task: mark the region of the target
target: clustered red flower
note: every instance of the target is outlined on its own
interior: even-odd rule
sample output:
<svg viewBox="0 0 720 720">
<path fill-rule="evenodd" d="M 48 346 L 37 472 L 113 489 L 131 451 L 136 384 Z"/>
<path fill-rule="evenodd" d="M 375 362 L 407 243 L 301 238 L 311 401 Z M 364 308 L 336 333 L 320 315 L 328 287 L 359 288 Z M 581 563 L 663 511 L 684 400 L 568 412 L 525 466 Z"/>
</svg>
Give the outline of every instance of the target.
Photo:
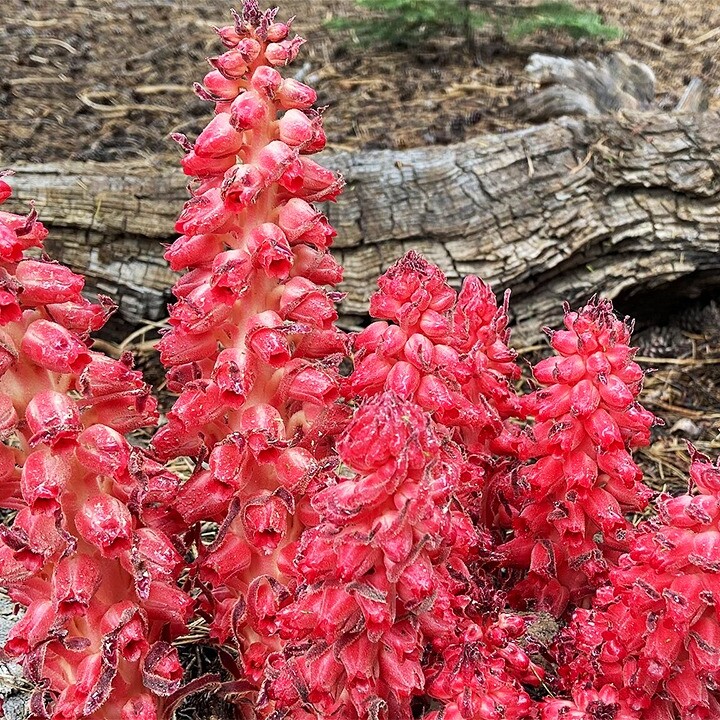
<svg viewBox="0 0 720 720">
<path fill-rule="evenodd" d="M 519 482 L 524 485 L 511 524 L 514 537 L 501 548 L 511 566 L 530 569 L 527 577 L 516 586 L 512 595 L 519 604 L 527 602 L 560 615 L 570 601 L 577 604 L 607 579 L 608 568 L 626 548 L 631 525 L 625 514 L 644 509 L 653 492 L 642 483 L 642 473 L 631 457 L 630 450 L 649 444 L 650 429 L 657 419 L 637 402 L 644 375 L 629 345 L 631 327 L 614 316 L 609 300 L 593 300 L 578 312 L 565 311 L 565 329 L 550 333 L 550 342 L 557 355 L 541 360 L 532 370 L 540 388 L 522 398 L 525 413 L 534 418 L 534 425 L 521 447 L 521 457 L 533 460 L 519 470 Z"/>
<path fill-rule="evenodd" d="M 237 703 L 239 716 L 272 720 L 708 720 L 720 716 L 720 595 L 720 469 L 696 453 L 690 471 L 694 486 L 684 497 L 658 499 L 658 515 L 633 527 L 627 514 L 645 509 L 652 495 L 630 453 L 648 443 L 655 418 L 637 402 L 644 374 L 633 358 L 629 324 L 616 318 L 608 301 L 594 300 L 575 313 L 566 308 L 564 329 L 549 334 L 555 355 L 534 365 L 535 390 L 520 394 L 521 372 L 509 339 L 508 294 L 500 305 L 491 289 L 475 276 L 453 290 L 441 270 L 411 251 L 380 278 L 366 329 L 348 334 L 335 327 L 342 269 L 328 252 L 336 232 L 315 204 L 337 199 L 344 181 L 309 157 L 326 146 L 315 91 L 281 72 L 304 44 L 275 13 L 247 0 L 231 25 L 216 30 L 225 48 L 195 92 L 214 105 L 214 117 L 194 142 L 177 134 L 192 195 L 175 225 L 180 235 L 164 255 L 179 278 L 166 332 L 158 344 L 169 388 L 178 397 L 158 430 L 157 404 L 127 355 L 114 360 L 92 350 L 90 334 L 102 327 L 113 306 L 106 297 L 96 304 L 82 296 L 83 278 L 39 253 L 46 231 L 35 217 L 0 212 L 0 502 L 14 517 L 0 528 L 0 581 L 14 603 L 26 609 L 4 644 L 5 657 L 19 661 L 36 689 L 29 702 L 32 720 L 169 720 L 183 696 L 209 685 Z M 175 641 L 203 619 L 209 641 L 220 647 L 224 674 L 185 683 Z M 543 611 L 558 617 L 562 628 L 551 648 L 531 634 Z M 125 436 L 141 427 L 156 429 L 150 449 L 133 446 Z M 163 464 L 185 455 L 195 466 L 183 482 Z M 0 177 L 0 203 L 10 196 L 9 184 Z"/>
<path fill-rule="evenodd" d="M 342 269 L 327 251 L 336 232 L 312 203 L 333 200 L 342 189 L 343 180 L 309 158 L 326 145 L 320 112 L 312 108 L 317 93 L 277 70 L 295 57 L 303 41 L 290 35 L 290 23 L 276 22 L 276 11 L 259 12 L 256 3 L 248 2 L 231 26 L 217 30 L 227 51 L 209 62 L 213 68 L 196 91 L 216 106 L 213 119 L 193 143 L 177 136 L 186 152 L 182 166 L 197 182 L 175 228 L 182 233 L 165 254 L 173 270 L 188 270 L 173 289 L 178 301 L 170 308 L 170 329 L 159 343 L 161 358 L 168 370 L 168 387 L 180 395 L 153 441 L 154 452 L 163 459 L 189 454 L 199 463 L 171 506 L 176 529 L 187 531 L 205 521 L 220 526 L 211 543 L 197 542 L 190 574 L 200 594 L 200 610 L 210 617 L 210 637 L 220 643 L 232 643 L 238 655 L 236 674 L 258 691 L 272 654 L 281 649 L 277 612 L 285 597 L 294 546 L 304 526 L 315 523 L 316 513 L 308 501 L 312 489 L 334 461 L 330 453 L 335 433 L 348 421 L 350 409 L 335 402 L 339 395 L 338 366 L 345 354 L 346 338 L 334 325 L 339 294 L 331 290 L 342 278 Z"/>
<path fill-rule="evenodd" d="M 465 513 L 453 507 L 453 492 L 466 461 L 448 433 L 416 404 L 387 391 L 362 404 L 337 444 L 341 466 L 310 501 L 320 520 L 301 534 L 292 565 L 292 583 L 278 598 L 273 619 L 285 647 L 268 658 L 261 705 L 263 712 L 292 710 L 293 717 L 314 718 L 338 717 L 352 719 L 374 716 L 410 719 L 413 697 L 443 703 L 447 717 L 530 718 L 532 703 L 521 683 L 536 684 L 542 673 L 515 641 L 523 632 L 525 623 L 517 615 L 478 611 L 470 566 L 482 547 L 482 539 Z"/>
<path fill-rule="evenodd" d="M 718 581 L 720 570 L 720 468 L 691 448 L 690 480 L 697 492 L 676 497 L 660 497 L 657 516 L 642 523 L 632 541 L 630 550 L 611 573 L 611 585 L 598 592 L 594 609 L 578 609 L 559 641 L 560 673 L 568 687 L 612 685 L 617 689 L 617 701 L 624 714 L 619 717 L 695 720 L 709 720 L 720 716 L 720 588 Z"/>
<path fill-rule="evenodd" d="M 124 720 L 152 720 L 163 714 L 167 698 L 180 689 L 183 673 L 176 650 L 169 642 L 183 632 L 193 611 L 193 600 L 175 585 L 184 562 L 178 549 L 158 525 L 180 481 L 126 440 L 125 433 L 156 423 L 156 403 L 128 355 L 116 361 L 91 350 L 87 334 L 102 325 L 113 306 L 106 298 L 96 305 L 82 297 L 83 277 L 44 257 L 31 257 L 26 251 L 41 247 L 47 233 L 32 210 L 26 217 L 0 211 L 0 273 L 2 277 L 0 388 L 0 505 L 15 512 L 12 523 L 0 526 L 0 579 L 12 601 L 26 608 L 4 645 L 5 656 L 21 661 L 26 675 L 37 687 L 29 702 L 33 718 L 115 717 Z M 0 181 L 0 197 L 9 197 L 5 181 Z"/>
</svg>

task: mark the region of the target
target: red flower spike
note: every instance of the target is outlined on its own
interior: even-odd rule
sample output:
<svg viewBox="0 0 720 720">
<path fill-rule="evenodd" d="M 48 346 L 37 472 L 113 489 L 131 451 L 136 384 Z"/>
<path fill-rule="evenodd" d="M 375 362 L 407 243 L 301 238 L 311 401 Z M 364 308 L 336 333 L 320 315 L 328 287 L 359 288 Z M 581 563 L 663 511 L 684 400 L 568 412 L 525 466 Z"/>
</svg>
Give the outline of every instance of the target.
<svg viewBox="0 0 720 720">
<path fill-rule="evenodd" d="M 171 388 L 181 395 L 168 415 L 168 423 L 153 438 L 153 447 L 162 459 L 185 454 L 210 465 L 198 469 L 173 498 L 172 509 L 186 530 L 205 519 L 220 523 L 217 539 L 207 548 L 200 542 L 193 575 L 203 583 L 204 611 L 216 614 L 212 632 L 218 637 L 233 637 L 244 668 L 253 666 L 257 646 L 256 624 L 268 638 L 277 606 L 288 596 L 283 587 L 292 568 L 292 551 L 305 524 L 317 518 L 305 495 L 321 483 L 323 469 L 332 465 L 332 440 L 349 415 L 339 404 L 337 367 L 345 350 L 344 336 L 333 327 L 339 295 L 327 290 L 342 278 L 342 271 L 327 251 L 336 232 L 312 203 L 336 197 L 343 181 L 308 158 L 326 143 L 320 114 L 310 109 L 317 95 L 305 85 L 283 77 L 282 68 L 296 56 L 303 41 L 288 38 L 288 24 L 276 22 L 274 12 L 260 12 L 255 2 L 246 2 L 234 25 L 217 31 L 228 51 L 211 60 L 214 69 L 205 78 L 199 94 L 215 103 L 216 114 L 194 144 L 178 136 L 185 152 L 184 172 L 201 180 L 175 226 L 183 235 L 165 253 L 173 268 L 188 271 L 173 289 L 178 300 L 170 312 L 170 329 L 158 344 Z M 269 605 L 256 582 L 259 568 L 266 568 Z M 268 643 L 262 657 L 277 649 L 274 641 Z M 262 670 L 256 676 L 260 690 Z M 255 598 L 248 588 L 258 588 Z"/>
<path fill-rule="evenodd" d="M 117 557 L 122 553 L 129 552 L 132 541 L 132 521 L 130 513 L 126 506 L 114 497 L 107 495 L 96 495 L 85 502 L 75 520 L 80 535 L 88 542 L 96 546 L 104 557 Z"/>
<path fill-rule="evenodd" d="M 650 717 L 711 718 L 720 713 L 719 671 L 720 631 L 716 609 L 718 598 L 715 579 L 720 568 L 720 504 L 716 491 L 720 484 L 720 469 L 692 448 L 691 478 L 699 480 L 696 493 L 658 500 L 658 517 L 642 523 L 632 537 L 629 550 L 610 574 L 611 585 L 599 593 L 593 610 L 576 610 L 570 625 L 560 636 L 556 650 L 561 664 L 560 671 L 565 687 L 575 696 L 579 687 L 595 687 L 601 694 L 605 685 L 615 685 L 619 717 L 640 718 Z"/>
<path fill-rule="evenodd" d="M 27 358 L 42 368 L 54 372 L 70 374 L 78 374 L 90 361 L 90 355 L 86 346 L 73 334 L 58 324 L 44 320 L 37 320 L 28 327 L 20 345 L 20 349 Z"/>
<path fill-rule="evenodd" d="M 96 304 L 82 297 L 83 278 L 59 264 L 23 256 L 27 249 L 40 246 L 46 234 L 33 211 L 25 218 L 0 212 L 0 356 L 3 391 L 0 395 L 0 433 L 13 444 L 0 452 L 0 505 L 17 511 L 11 526 L 0 526 L 0 551 L 3 587 L 13 601 L 27 610 L 10 634 L 4 650 L 23 664 L 27 678 L 38 687 L 29 702 L 34 718 L 121 717 L 166 720 L 170 715 L 161 698 L 142 689 L 142 661 L 161 632 L 172 638 L 186 630 L 187 612 L 168 629 L 166 619 L 149 621 L 137 601 L 154 598 L 151 581 L 157 576 L 173 584 L 183 562 L 162 530 L 142 527 L 146 516 L 162 525 L 169 525 L 168 512 L 146 504 L 158 497 L 158 475 L 139 450 L 132 451 L 122 434 L 156 421 L 155 401 L 127 358 L 118 362 L 88 350 L 87 334 L 103 325 L 114 306 L 106 297 Z M 175 586 L 172 590 L 189 609 L 193 601 Z M 108 626 L 109 602 L 122 607 Z"/>
<path fill-rule="evenodd" d="M 472 702 L 482 703 L 490 680 L 503 690 L 496 703 L 507 708 L 507 717 L 528 718 L 532 703 L 519 684 L 530 674 L 531 661 L 506 633 L 481 655 L 465 643 L 463 635 L 477 625 L 461 612 L 447 623 L 438 622 L 443 604 L 451 599 L 451 584 L 445 570 L 449 561 L 471 582 L 447 528 L 446 511 L 459 474 L 460 452 L 418 406 L 387 392 L 361 406 L 339 441 L 338 448 L 343 470 L 314 495 L 312 502 L 320 517 L 317 527 L 304 530 L 293 563 L 297 590 L 292 598 L 283 599 L 276 589 L 265 596 L 265 616 L 273 619 L 272 630 L 311 650 L 300 655 L 271 655 L 272 668 L 263 687 L 268 700 L 262 711 L 298 713 L 312 697 L 312 711 L 307 717 L 323 717 L 332 712 L 347 718 L 365 717 L 367 712 L 378 712 L 380 717 L 410 718 L 411 698 L 422 695 L 449 707 L 469 691 L 465 675 L 460 686 L 427 683 L 446 662 L 454 676 L 457 666 L 451 653 L 466 654 L 478 681 L 471 687 Z M 424 650 L 436 645 L 438 654 Z M 524 632 L 522 621 L 515 634 Z"/>
<path fill-rule="evenodd" d="M 69 302 L 77 298 L 84 285 L 84 277 L 71 272 L 68 268 L 56 263 L 31 260 L 23 260 L 17 266 L 15 273 L 16 279 L 21 284 L 22 300 L 28 305 L 38 305 Z"/>
<path fill-rule="evenodd" d="M 503 547 L 511 565 L 530 569 L 530 576 L 513 590 L 513 598 L 522 603 L 534 597 L 540 606 L 561 613 L 568 599 L 576 602 L 607 578 L 608 562 L 615 563 L 618 550 L 626 549 L 631 527 L 622 512 L 644 508 L 652 493 L 641 481 L 641 476 L 628 451 L 649 440 L 649 427 L 656 421 L 652 414 L 640 409 L 634 401 L 641 387 L 629 345 L 630 329 L 613 315 L 610 301 L 593 301 L 578 312 L 566 311 L 564 330 L 553 333 L 550 341 L 559 356 L 541 361 L 534 371 L 536 379 L 545 386 L 522 398 L 527 413 L 535 416 L 534 436 L 527 441 L 524 454 L 538 459 L 520 472 L 529 491 L 519 503 L 519 513 L 514 522 L 515 538 Z M 527 549 L 534 545 L 548 561 L 528 565 Z M 634 378 L 630 384 L 619 379 L 623 375 Z"/>
</svg>

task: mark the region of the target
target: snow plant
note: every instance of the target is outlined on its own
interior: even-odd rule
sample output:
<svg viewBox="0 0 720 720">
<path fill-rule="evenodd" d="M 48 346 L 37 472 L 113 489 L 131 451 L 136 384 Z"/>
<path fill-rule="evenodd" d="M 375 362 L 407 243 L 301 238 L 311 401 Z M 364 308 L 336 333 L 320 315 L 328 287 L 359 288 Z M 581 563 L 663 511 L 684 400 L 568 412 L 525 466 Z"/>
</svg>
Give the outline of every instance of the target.
<svg viewBox="0 0 720 720">
<path fill-rule="evenodd" d="M 500 548 L 509 565 L 529 570 L 526 577 L 513 588 L 513 601 L 519 605 L 533 604 L 560 616 L 570 600 L 577 605 L 607 579 L 608 567 L 616 562 L 620 553 L 629 549 L 628 540 L 633 529 L 626 514 L 644 510 L 653 492 L 642 482 L 642 472 L 633 460 L 630 451 L 650 443 L 650 429 L 658 420 L 637 401 L 644 375 L 629 344 L 632 327 L 614 316 L 610 301 L 595 299 L 575 313 L 566 307 L 563 330 L 549 331 L 551 345 L 556 354 L 539 362 L 532 369 L 539 388 L 521 398 L 524 414 L 534 417 L 534 423 L 521 444 L 520 456 L 531 461 L 517 470 L 521 489 L 514 499 L 515 510 L 510 524 L 514 537 Z"/>
<path fill-rule="evenodd" d="M 152 720 L 172 705 L 169 697 L 179 689 L 183 673 L 176 649 L 169 643 L 186 629 L 194 601 L 175 584 L 183 565 L 181 550 L 162 529 L 165 508 L 174 496 L 180 480 L 125 439 L 128 432 L 157 423 L 156 402 L 128 355 L 116 360 L 89 349 L 88 333 L 101 328 L 113 306 L 106 297 L 93 304 L 81 295 L 84 279 L 64 266 L 29 251 L 41 248 L 47 233 L 32 209 L 26 217 L 0 211 L 0 324 L 0 416 L 0 504 L 11 512 L 12 521 L 0 526 L 0 579 L 11 600 L 26 609 L 4 644 L 5 655 L 21 662 L 27 678 L 37 686 L 29 701 L 32 718 L 120 718 L 124 720 Z M 2 201 L 10 195 L 8 184 L 0 180 Z"/>
<path fill-rule="evenodd" d="M 570 689 L 584 686 L 598 690 L 613 686 L 618 717 L 669 720 L 676 717 L 709 719 L 720 716 L 720 620 L 718 616 L 720 557 L 720 467 L 691 447 L 690 481 L 696 492 L 676 497 L 662 496 L 658 498 L 658 515 L 642 525 L 631 544 L 630 550 L 611 571 L 611 583 L 597 592 L 593 608 L 576 610 L 569 625 L 558 638 L 557 647 L 563 684 Z"/>
<path fill-rule="evenodd" d="M 29 704 L 32 718 L 164 720 L 191 691 L 212 690 L 235 702 L 237 717 L 304 720 L 560 720 L 708 720 L 718 714 L 718 499 L 720 469 L 695 455 L 688 495 L 658 500 L 658 515 L 633 526 L 627 514 L 646 509 L 651 498 L 631 451 L 648 443 L 655 418 L 638 403 L 644 373 L 633 359 L 630 324 L 615 317 L 610 302 L 594 299 L 578 311 L 565 310 L 564 329 L 549 332 L 554 355 L 535 364 L 531 392 L 522 393 L 521 369 L 509 344 L 508 294 L 500 304 L 489 286 L 471 276 L 455 291 L 440 269 L 411 251 L 381 277 L 370 304 L 371 323 L 350 334 L 336 324 L 342 269 L 328 251 L 336 232 L 317 204 L 336 200 L 344 181 L 311 158 L 326 145 L 314 90 L 282 72 L 303 46 L 289 26 L 248 0 L 229 26 L 216 29 L 225 48 L 195 91 L 214 106 L 213 118 L 194 141 L 177 134 L 191 195 L 177 221 L 178 238 L 166 251 L 167 262 L 179 273 L 166 332 L 157 346 L 176 402 L 159 423 L 155 400 L 127 355 L 115 360 L 92 350 L 91 337 L 113 309 L 110 300 L 85 300 L 82 277 L 38 253 L 46 232 L 35 216 L 0 213 L 0 503 L 10 514 L 0 530 L 0 579 L 13 602 L 25 609 L 3 649 L 36 687 Z M 201 626 L 218 649 L 222 671 L 192 680 L 184 675 L 175 642 Z M 533 638 L 538 618 L 554 616 L 562 629 L 551 646 Z M 165 466 L 177 457 L 191 458 L 194 472 L 182 481 Z M 155 431 L 149 448 L 135 433 L 142 427 Z M 0 200 L 10 195 L 8 183 L 0 179 Z"/>
</svg>

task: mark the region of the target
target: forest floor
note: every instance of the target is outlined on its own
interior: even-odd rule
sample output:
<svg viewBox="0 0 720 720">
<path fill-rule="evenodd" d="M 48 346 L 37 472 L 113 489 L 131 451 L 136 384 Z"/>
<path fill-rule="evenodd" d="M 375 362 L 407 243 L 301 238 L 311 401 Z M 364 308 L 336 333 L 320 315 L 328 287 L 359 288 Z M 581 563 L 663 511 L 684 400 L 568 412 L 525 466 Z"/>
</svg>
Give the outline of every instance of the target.
<svg viewBox="0 0 720 720">
<path fill-rule="evenodd" d="M 621 29 L 624 38 L 610 42 L 575 41 L 555 32 L 540 32 L 520 41 L 506 42 L 490 24 L 478 31 L 481 64 L 474 63 L 459 40 L 446 37 L 403 50 L 377 50 L 360 45 L 351 31 L 331 30 L 327 23 L 336 18 L 362 15 L 353 0 L 279 0 L 282 18 L 296 15 L 295 30 L 309 40 L 297 62 L 297 73 L 319 90 L 319 104 L 328 106 L 326 124 L 331 149 L 397 148 L 454 142 L 489 132 L 501 132 L 522 126 L 514 112 L 515 102 L 535 89 L 523 70 L 531 52 L 590 58 L 617 49 L 649 64 L 657 76 L 658 106 L 672 108 L 692 77 L 702 77 L 710 89 L 710 107 L 719 107 L 720 6 L 715 0 L 575 0 L 578 7 L 600 13 L 607 23 Z M 168 137 L 171 132 L 185 132 L 192 138 L 202 127 L 208 112 L 206 104 L 194 97 L 189 87 L 208 69 L 204 59 L 222 50 L 211 26 L 228 24 L 231 0 L 4 0 L 0 29 L 0 165 L 20 161 L 148 159 L 174 161 L 178 152 Z M 511 1 L 507 4 L 525 5 L 534 0 Z"/>
</svg>

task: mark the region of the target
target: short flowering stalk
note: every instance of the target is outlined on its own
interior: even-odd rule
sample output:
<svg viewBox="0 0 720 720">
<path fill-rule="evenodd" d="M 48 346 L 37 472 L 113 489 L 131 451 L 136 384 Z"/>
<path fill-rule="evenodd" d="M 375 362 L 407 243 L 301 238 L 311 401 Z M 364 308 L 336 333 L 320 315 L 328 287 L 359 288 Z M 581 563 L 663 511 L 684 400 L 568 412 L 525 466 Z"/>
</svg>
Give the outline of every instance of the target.
<svg viewBox="0 0 720 720">
<path fill-rule="evenodd" d="M 259 707 L 263 716 L 291 713 L 293 717 L 392 718 L 410 720 L 412 698 L 439 701 L 453 717 L 529 718 L 532 704 L 520 683 L 535 679 L 528 656 L 513 642 L 525 624 L 472 616 L 470 599 L 472 579 L 466 564 L 482 542 L 467 516 L 453 507 L 453 495 L 466 461 L 443 427 L 435 424 L 418 405 L 387 391 L 361 406 L 337 445 L 341 465 L 312 496 L 311 507 L 319 515 L 317 524 L 303 531 L 292 561 L 292 582 L 251 611 L 259 634 L 269 623 L 286 642 L 282 650 L 268 656 Z M 472 715 L 460 715 L 456 702 L 472 708 Z"/>
<path fill-rule="evenodd" d="M 377 320 L 352 339 L 355 367 L 346 384 L 346 394 L 350 397 L 368 397 L 385 389 L 415 403 L 432 414 L 434 421 L 459 430 L 469 451 L 485 447 L 483 440 L 498 437 L 503 429 L 502 420 L 517 413 L 520 404 L 510 382 L 518 378 L 520 373 L 514 352 L 508 348 L 507 305 L 498 307 L 491 289 L 475 277 L 467 277 L 459 294 L 451 288 L 441 270 L 411 250 L 378 280 L 379 290 L 371 297 L 370 314 Z"/>
<path fill-rule="evenodd" d="M 527 578 L 516 586 L 514 596 L 519 603 L 532 603 L 559 615 L 570 601 L 577 603 L 606 578 L 609 565 L 626 549 L 631 526 L 624 513 L 644 509 L 653 492 L 642 483 L 642 473 L 630 455 L 631 450 L 649 443 L 650 429 L 657 419 L 636 401 L 645 374 L 633 360 L 634 350 L 628 345 L 632 328 L 614 316 L 610 301 L 594 300 L 577 312 L 565 311 L 565 329 L 549 333 L 556 355 L 539 362 L 532 371 L 541 388 L 523 398 L 525 411 L 535 422 L 522 452 L 533 461 L 520 472 L 527 491 L 513 522 L 515 537 L 501 548 L 511 565 L 529 571 Z"/>
<path fill-rule="evenodd" d="M 159 343 L 162 361 L 168 369 L 168 389 L 180 393 L 164 425 L 154 437 L 153 449 L 160 458 L 188 455 L 197 461 L 196 471 L 180 490 L 173 506 L 180 526 L 191 527 L 204 520 L 220 525 L 213 543 L 198 546 L 199 556 L 193 568 L 207 610 L 212 616 L 210 635 L 219 642 L 234 641 L 240 652 L 240 671 L 246 676 L 281 644 L 274 621 L 265 619 L 279 601 L 285 575 L 283 560 L 285 549 L 316 516 L 306 499 L 308 487 L 328 463 L 334 432 L 346 423 L 348 412 L 336 403 L 339 393 L 337 367 L 345 352 L 344 335 L 333 327 L 339 294 L 330 289 L 341 280 L 342 270 L 327 251 L 336 233 L 314 203 L 334 200 L 344 186 L 341 179 L 309 158 L 325 146 L 321 112 L 313 108 L 317 96 L 311 88 L 279 72 L 296 57 L 303 40 L 290 34 L 289 23 L 276 22 L 276 10 L 261 12 L 252 0 L 234 18 L 234 24 L 217 30 L 226 52 L 210 60 L 212 68 L 196 92 L 215 104 L 215 116 L 194 142 L 177 136 L 186 153 L 182 163 L 186 174 L 195 177 L 192 194 L 175 227 L 182 234 L 165 253 L 172 269 L 188 271 L 173 288 L 178 301 L 170 309 L 170 330 Z"/>
<path fill-rule="evenodd" d="M 558 644 L 561 677 L 568 688 L 611 684 L 618 688 L 619 703 L 630 717 L 690 720 L 720 717 L 720 625 L 717 612 L 720 600 L 717 578 L 720 571 L 720 468 L 692 449 L 690 476 L 693 492 L 673 498 L 665 496 L 658 501 L 658 516 L 642 523 L 627 552 L 610 575 L 611 585 L 598 592 L 594 610 L 577 610 L 569 627 L 564 631 Z"/>
<path fill-rule="evenodd" d="M 379 289 L 370 300 L 370 315 L 378 320 L 351 339 L 355 369 L 344 384 L 344 393 L 349 398 L 368 398 L 381 391 L 390 391 L 417 404 L 432 415 L 434 421 L 447 427 L 469 457 L 463 481 L 456 491 L 467 510 L 488 526 L 495 526 L 503 513 L 500 488 L 507 486 L 510 471 L 517 463 L 518 429 L 509 419 L 520 416 L 521 406 L 513 384 L 520 376 L 515 352 L 509 348 L 508 309 L 509 293 L 500 307 L 490 287 L 474 276 L 466 278 L 459 293 L 451 288 L 441 270 L 411 250 L 378 280 Z M 488 486 L 488 498 L 479 500 L 482 486 Z"/>
<path fill-rule="evenodd" d="M 32 211 L 26 218 L 0 211 L 0 275 L 2 279 L 0 334 L 0 506 L 17 511 L 11 526 L 0 526 L 0 580 L 12 600 L 26 610 L 21 620 L 13 627 L 4 648 L 5 656 L 21 662 L 27 678 L 37 686 L 30 700 L 31 717 L 59 720 L 74 718 L 118 718 L 122 720 L 157 720 L 170 716 L 167 698 L 180 688 L 182 673 L 177 654 L 168 642 L 184 630 L 194 603 L 175 584 L 184 562 L 169 537 L 146 521 L 173 495 L 178 481 L 128 443 L 123 434 L 156 422 L 155 401 L 128 357 L 115 361 L 90 350 L 89 333 L 101 327 L 113 305 L 105 299 L 95 305 L 82 297 L 83 278 L 59 264 L 26 256 L 26 249 L 40 248 L 47 233 Z"/>
</svg>

